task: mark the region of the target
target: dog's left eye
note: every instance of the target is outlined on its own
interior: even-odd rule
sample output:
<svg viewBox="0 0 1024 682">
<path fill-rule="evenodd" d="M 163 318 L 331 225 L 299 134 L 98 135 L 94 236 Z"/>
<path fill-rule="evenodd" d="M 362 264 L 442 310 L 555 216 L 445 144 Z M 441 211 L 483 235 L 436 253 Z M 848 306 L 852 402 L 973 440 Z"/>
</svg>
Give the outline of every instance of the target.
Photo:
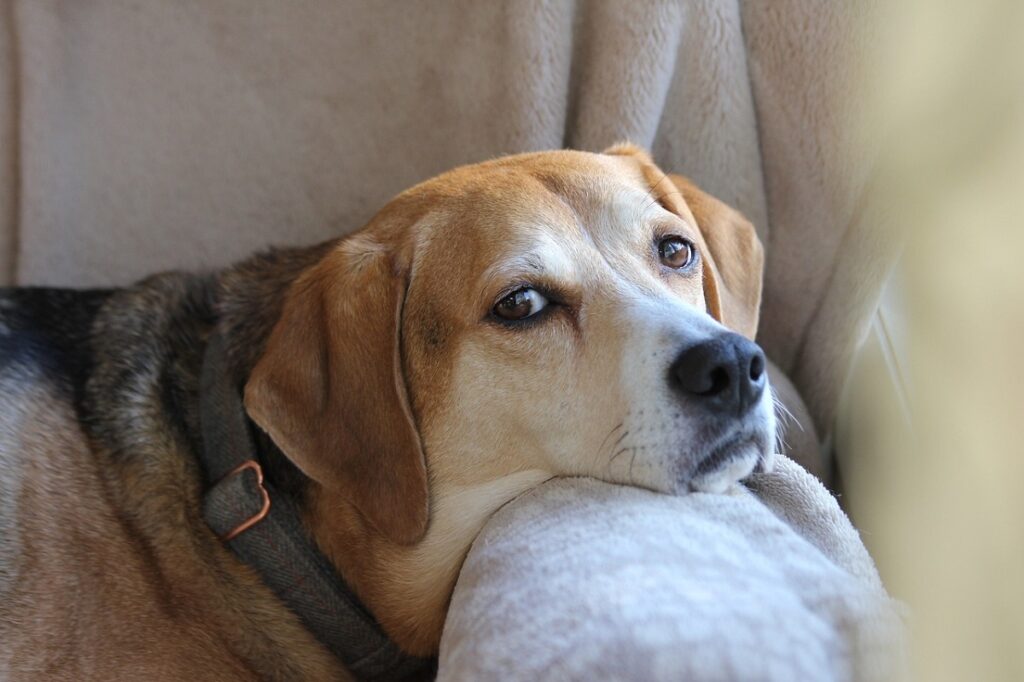
<svg viewBox="0 0 1024 682">
<path fill-rule="evenodd" d="M 664 265 L 676 269 L 683 269 L 693 263 L 696 255 L 696 251 L 692 243 L 685 238 L 673 235 L 661 239 L 658 245 L 659 258 Z"/>
<path fill-rule="evenodd" d="M 547 306 L 549 302 L 547 298 L 535 289 L 527 287 L 523 287 L 509 294 L 497 302 L 493 310 L 494 314 L 503 319 L 513 321 L 522 320 L 537 314 Z"/>
</svg>

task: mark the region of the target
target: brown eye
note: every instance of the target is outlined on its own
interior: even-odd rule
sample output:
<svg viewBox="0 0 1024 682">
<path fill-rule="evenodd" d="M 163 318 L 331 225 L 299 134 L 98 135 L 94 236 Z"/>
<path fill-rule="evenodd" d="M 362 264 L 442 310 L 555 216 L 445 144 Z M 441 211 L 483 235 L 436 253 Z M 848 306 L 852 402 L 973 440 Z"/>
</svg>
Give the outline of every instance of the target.
<svg viewBox="0 0 1024 682">
<path fill-rule="evenodd" d="M 663 264 L 674 269 L 681 269 L 685 268 L 694 262 L 695 254 L 696 253 L 693 245 L 690 241 L 678 236 L 669 236 L 660 240 L 658 247 L 659 258 Z"/>
<path fill-rule="evenodd" d="M 535 289 L 524 287 L 509 294 L 500 300 L 493 309 L 493 313 L 500 318 L 513 321 L 522 320 L 537 314 L 548 305 L 548 299 Z"/>
</svg>

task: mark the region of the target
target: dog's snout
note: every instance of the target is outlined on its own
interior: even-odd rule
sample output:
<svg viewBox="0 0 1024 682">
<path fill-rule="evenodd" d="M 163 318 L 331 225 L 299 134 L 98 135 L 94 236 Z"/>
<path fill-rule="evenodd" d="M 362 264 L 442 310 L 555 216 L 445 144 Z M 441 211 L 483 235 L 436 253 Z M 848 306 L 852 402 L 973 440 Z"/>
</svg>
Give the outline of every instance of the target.
<svg viewBox="0 0 1024 682">
<path fill-rule="evenodd" d="M 687 348 L 682 351 L 671 366 L 669 380 L 676 390 L 712 411 L 726 413 L 744 414 L 761 399 L 766 382 L 765 355 L 758 345 L 736 333 L 725 333 Z"/>
</svg>

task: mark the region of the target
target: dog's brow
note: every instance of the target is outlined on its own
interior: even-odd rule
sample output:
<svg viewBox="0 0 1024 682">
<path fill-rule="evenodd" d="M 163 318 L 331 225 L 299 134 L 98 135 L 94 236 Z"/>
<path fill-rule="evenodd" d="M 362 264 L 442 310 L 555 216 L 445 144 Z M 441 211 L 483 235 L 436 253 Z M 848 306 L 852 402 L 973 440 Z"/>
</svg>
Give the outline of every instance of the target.
<svg viewBox="0 0 1024 682">
<path fill-rule="evenodd" d="M 484 280 L 490 282 L 504 282 L 505 280 L 532 275 L 553 275 L 563 268 L 552 268 L 547 265 L 548 260 L 536 253 L 525 253 L 503 259 L 487 269 L 484 275 Z"/>
<path fill-rule="evenodd" d="M 535 254 L 527 254 L 522 257 L 522 264 L 525 269 L 532 270 L 538 272 L 542 272 L 544 269 L 543 263 L 541 258 Z"/>
<path fill-rule="evenodd" d="M 481 296 L 491 297 L 510 285 L 527 285 L 559 290 L 564 292 L 573 290 L 576 282 L 576 271 L 571 261 L 563 250 L 559 249 L 553 253 L 543 254 L 532 250 L 501 259 L 485 271 L 479 292 Z"/>
</svg>

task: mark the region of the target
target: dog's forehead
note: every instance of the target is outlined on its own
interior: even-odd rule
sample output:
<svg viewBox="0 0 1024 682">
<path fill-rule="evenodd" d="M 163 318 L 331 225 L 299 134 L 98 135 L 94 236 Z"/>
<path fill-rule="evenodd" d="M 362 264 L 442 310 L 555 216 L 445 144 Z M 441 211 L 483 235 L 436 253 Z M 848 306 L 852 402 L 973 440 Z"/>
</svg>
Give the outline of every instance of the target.
<svg viewBox="0 0 1024 682">
<path fill-rule="evenodd" d="M 639 173 L 623 160 L 602 155 L 573 152 L 547 152 L 507 158 L 463 168 L 439 177 L 423 187 L 427 217 L 419 237 L 421 244 L 447 244 L 448 248 L 428 249 L 444 259 L 468 260 L 478 273 L 496 257 L 535 252 L 556 258 L 559 249 L 571 249 L 583 242 L 615 251 L 638 237 L 638 232 L 629 228 L 659 215 L 671 217 L 659 204 Z M 451 245 L 458 245 L 458 252 L 451 252 Z"/>
<path fill-rule="evenodd" d="M 487 214 L 497 210 L 514 217 L 524 209 L 550 210 L 554 201 L 578 211 L 600 206 L 602 201 L 624 192 L 649 195 L 649 190 L 642 173 L 634 163 L 619 157 L 576 151 L 556 151 L 515 155 L 454 169 L 413 188 L 410 192 L 430 204 L 442 204 L 468 211 Z"/>
<path fill-rule="evenodd" d="M 575 152 L 556 152 L 519 156 L 458 169 L 427 182 L 416 195 L 419 219 L 413 231 L 415 298 L 431 298 L 430 307 L 436 310 L 474 311 L 510 285 L 528 283 L 591 287 L 593 291 L 625 287 L 653 291 L 659 288 L 650 260 L 651 244 L 657 223 L 678 223 L 681 219 L 663 208 L 638 170 L 626 159 Z"/>
</svg>

